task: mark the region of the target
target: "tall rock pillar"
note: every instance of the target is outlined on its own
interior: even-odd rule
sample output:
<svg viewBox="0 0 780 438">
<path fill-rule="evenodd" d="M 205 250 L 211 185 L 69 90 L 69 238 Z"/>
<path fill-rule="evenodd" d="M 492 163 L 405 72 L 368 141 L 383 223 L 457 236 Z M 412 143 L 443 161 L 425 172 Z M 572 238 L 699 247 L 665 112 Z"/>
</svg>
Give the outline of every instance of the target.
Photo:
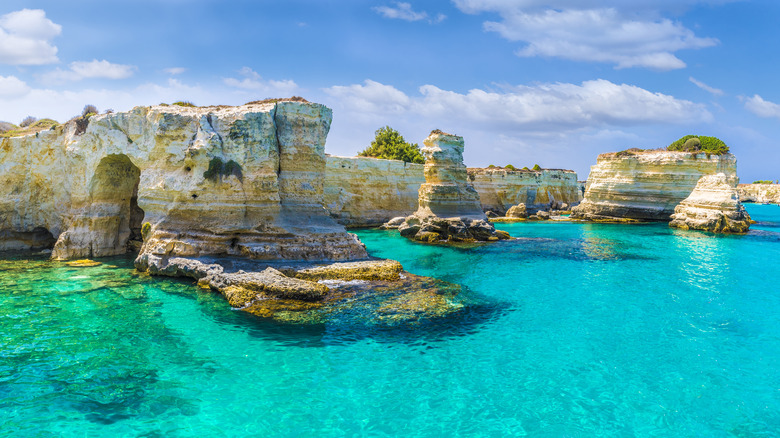
<svg viewBox="0 0 780 438">
<path fill-rule="evenodd" d="M 469 241 L 478 240 L 483 241 L 505 239 L 509 237 L 507 233 L 495 230 L 494 226 L 490 223 L 482 210 L 479 195 L 468 181 L 467 170 L 463 162 L 464 141 L 462 137 L 434 130 L 424 142 L 424 147 L 420 150 L 426 159 L 424 173 L 426 182 L 419 189 L 419 208 L 413 215 L 409 216 L 399 228 L 402 236 L 428 242 L 443 241 Z"/>
</svg>

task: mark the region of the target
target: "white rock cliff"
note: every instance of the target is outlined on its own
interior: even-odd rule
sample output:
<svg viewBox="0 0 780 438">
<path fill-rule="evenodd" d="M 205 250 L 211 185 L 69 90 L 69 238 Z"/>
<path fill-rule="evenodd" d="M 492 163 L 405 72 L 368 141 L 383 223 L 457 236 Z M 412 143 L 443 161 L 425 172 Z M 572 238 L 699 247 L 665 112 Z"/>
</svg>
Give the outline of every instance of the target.
<svg viewBox="0 0 780 438">
<path fill-rule="evenodd" d="M 73 122 L 34 135 L 1 139 L 0 156 L 0 249 L 18 249 L 45 246 L 55 239 L 53 258 L 61 259 L 104 256 L 125 253 L 128 240 L 143 233 L 143 245 L 137 262 L 142 268 L 149 256 L 197 256 L 209 254 L 233 255 L 259 259 L 322 260 L 349 260 L 367 257 L 364 246 L 329 216 L 322 206 L 325 165 L 324 145 L 331 121 L 331 110 L 320 104 L 284 101 L 250 104 L 239 107 L 189 107 L 169 106 L 138 107 L 128 112 L 93 116 L 85 132 L 79 132 Z"/>
</svg>

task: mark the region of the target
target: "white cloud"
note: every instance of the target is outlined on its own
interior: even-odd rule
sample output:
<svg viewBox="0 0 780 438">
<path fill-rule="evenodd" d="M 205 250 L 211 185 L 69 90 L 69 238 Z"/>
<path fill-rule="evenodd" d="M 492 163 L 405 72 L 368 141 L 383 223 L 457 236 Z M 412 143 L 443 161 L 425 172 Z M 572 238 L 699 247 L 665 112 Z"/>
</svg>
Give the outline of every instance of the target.
<svg viewBox="0 0 780 438">
<path fill-rule="evenodd" d="M 362 85 L 338 86 L 325 89 L 326 93 L 338 99 L 339 104 L 357 116 L 369 114 L 382 114 L 388 117 L 395 114 L 404 114 L 431 120 L 446 121 L 457 126 L 466 124 L 507 131 L 558 131 L 603 126 L 642 125 L 657 123 L 681 123 L 710 120 L 712 116 L 703 105 L 659 93 L 654 93 L 632 85 L 614 83 L 604 80 L 585 81 L 581 85 L 560 83 L 513 87 L 502 93 L 474 89 L 465 94 L 441 89 L 433 85 L 425 85 L 419 88 L 420 96 L 411 97 L 391 86 L 368 80 Z"/>
<path fill-rule="evenodd" d="M 183 73 L 188 69 L 181 67 L 171 67 L 163 70 L 164 72 L 169 74 L 172 75 L 178 75 Z"/>
<path fill-rule="evenodd" d="M 15 98 L 23 96 L 29 93 L 30 87 L 24 82 L 13 76 L 4 77 L 0 75 L 0 97 L 5 98 Z"/>
<path fill-rule="evenodd" d="M 698 87 L 716 96 L 721 96 L 725 93 L 720 89 L 718 89 L 710 86 L 692 77 L 689 77 L 689 81 L 691 82 Z"/>
<path fill-rule="evenodd" d="M 763 99 L 760 95 L 757 94 L 752 97 L 748 98 L 743 97 L 744 105 L 747 110 L 760 117 L 769 118 L 780 118 L 780 105 Z"/>
<path fill-rule="evenodd" d="M 341 105 L 359 114 L 398 114 L 408 111 L 412 106 L 412 99 L 401 91 L 391 86 L 382 84 L 371 80 L 366 80 L 363 85 L 355 84 L 347 86 L 334 86 L 324 90 L 326 93 L 338 99 Z"/>
<path fill-rule="evenodd" d="M 292 80 L 284 80 L 280 81 L 272 80 L 265 80 L 256 72 L 248 67 L 244 67 L 237 72 L 244 79 L 232 78 L 223 78 L 223 83 L 231 87 L 239 89 L 265 93 L 267 95 L 262 97 L 287 97 L 299 91 L 298 85 Z"/>
<path fill-rule="evenodd" d="M 56 47 L 52 45 L 50 40 L 57 36 L 61 33 L 62 27 L 46 18 L 45 11 L 37 9 L 36 10 L 24 9 L 0 16 L 0 63 L 15 65 L 40 65 L 58 62 Z"/>
<path fill-rule="evenodd" d="M 525 42 L 526 46 L 515 52 L 520 57 L 553 57 L 581 61 L 601 62 L 615 64 L 616 68 L 643 67 L 660 70 L 685 68 L 685 63 L 673 54 L 678 50 L 711 47 L 719 42 L 713 38 L 700 38 L 681 24 L 665 18 L 658 18 L 658 9 L 649 9 L 642 3 L 621 2 L 569 1 L 558 2 L 554 8 L 545 1 L 523 0 L 512 2 L 493 0 L 455 0 L 456 6 L 466 13 L 492 12 L 498 13 L 502 20 L 484 22 L 484 29 L 497 33 L 507 40 Z M 603 7 L 611 3 L 615 7 Z"/>
<path fill-rule="evenodd" d="M 93 60 L 88 62 L 82 61 L 71 62 L 68 70 L 56 69 L 53 71 L 41 75 L 40 79 L 45 83 L 59 83 L 89 79 L 124 79 L 133 75 L 136 67 L 131 65 L 115 64 L 109 62 L 105 60 Z"/>
<path fill-rule="evenodd" d="M 372 8 L 374 11 L 387 18 L 395 19 L 399 19 L 412 22 L 414 21 L 427 20 L 429 23 L 434 24 L 439 23 L 446 19 L 446 15 L 439 13 L 434 17 L 429 19 L 429 16 L 427 12 L 423 11 L 418 12 L 413 10 L 411 3 L 401 2 L 395 2 L 395 7 L 385 6 L 381 6 Z"/>
</svg>

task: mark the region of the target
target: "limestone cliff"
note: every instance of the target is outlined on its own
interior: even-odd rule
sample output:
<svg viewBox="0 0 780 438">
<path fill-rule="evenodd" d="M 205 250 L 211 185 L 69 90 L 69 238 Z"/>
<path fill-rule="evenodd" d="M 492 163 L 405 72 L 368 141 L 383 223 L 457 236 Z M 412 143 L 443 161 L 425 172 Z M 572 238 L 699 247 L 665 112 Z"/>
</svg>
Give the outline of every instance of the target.
<svg viewBox="0 0 780 438">
<path fill-rule="evenodd" d="M 671 216 L 672 220 L 669 225 L 676 228 L 701 230 L 722 233 L 743 233 L 748 231 L 750 224 L 750 218 L 740 200 L 733 180 L 722 173 L 712 175 L 705 175 L 700 178 L 692 193 L 675 208 L 675 213 Z"/>
<path fill-rule="evenodd" d="M 432 242 L 442 240 L 460 241 L 465 240 L 496 240 L 508 238 L 508 234 L 496 231 L 483 212 L 478 193 L 468 181 L 466 168 L 463 162 L 464 141 L 462 137 L 434 130 L 429 137 L 425 139 L 424 146 L 421 151 L 425 158 L 424 173 L 426 182 L 419 188 L 418 205 L 417 211 L 406 219 L 398 228 L 401 235 L 423 241 Z"/>
<path fill-rule="evenodd" d="M 694 154 L 687 152 L 654 151 L 615 153 L 602 154 L 598 157 L 597 164 L 591 167 L 583 201 L 572 212 L 572 218 L 595 220 L 634 220 L 669 221 L 677 206 L 691 195 L 701 178 L 708 175 L 723 174 L 727 184 L 735 191 L 738 180 L 736 173 L 736 158 L 730 154 L 708 156 L 704 153 Z"/>
<path fill-rule="evenodd" d="M 144 239 L 138 263 L 143 268 L 146 256 L 225 254 L 261 259 L 345 260 L 367 257 L 364 246 L 326 214 L 322 207 L 325 164 L 324 145 L 331 121 L 331 110 L 320 104 L 287 101 L 249 104 L 241 107 L 189 107 L 169 106 L 138 107 L 128 112 L 92 116 L 84 133 L 72 122 L 34 135 L 2 139 L 0 151 L 0 249 L 34 247 L 37 242 L 56 240 L 52 257 L 60 259 L 118 254 L 125 252 L 128 239 L 139 236 L 144 222 Z"/>
<path fill-rule="evenodd" d="M 390 160 L 362 157 L 348 157 L 326 156 L 324 196 L 324 206 L 339 223 L 349 226 L 378 226 L 394 217 L 407 216 L 418 209 L 418 192 L 421 184 L 425 182 L 423 171 L 423 165 L 394 160 Z"/>
<path fill-rule="evenodd" d="M 554 169 L 545 169 L 538 171 L 512 170 L 501 168 L 468 168 L 468 178 L 478 193 L 483 209 L 503 214 L 513 206 L 524 203 L 528 209 L 537 210 L 555 201 L 572 205 L 577 203 L 583 198 L 577 180 L 577 175 L 574 171 Z"/>
<path fill-rule="evenodd" d="M 769 203 L 780 204 L 780 184 L 741 184 L 737 186 L 741 202 Z"/>
</svg>

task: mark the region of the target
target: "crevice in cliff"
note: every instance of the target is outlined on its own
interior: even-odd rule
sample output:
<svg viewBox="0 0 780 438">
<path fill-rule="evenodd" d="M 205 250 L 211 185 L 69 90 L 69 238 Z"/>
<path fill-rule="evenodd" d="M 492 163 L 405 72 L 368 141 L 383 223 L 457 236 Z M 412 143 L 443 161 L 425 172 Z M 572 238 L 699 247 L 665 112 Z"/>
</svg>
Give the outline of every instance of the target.
<svg viewBox="0 0 780 438">
<path fill-rule="evenodd" d="M 276 118 L 276 114 L 278 106 L 277 102 L 271 112 L 274 130 L 276 150 L 277 154 L 276 170 L 277 178 L 279 177 L 281 170 L 281 143 L 280 143 L 278 126 Z"/>
</svg>

